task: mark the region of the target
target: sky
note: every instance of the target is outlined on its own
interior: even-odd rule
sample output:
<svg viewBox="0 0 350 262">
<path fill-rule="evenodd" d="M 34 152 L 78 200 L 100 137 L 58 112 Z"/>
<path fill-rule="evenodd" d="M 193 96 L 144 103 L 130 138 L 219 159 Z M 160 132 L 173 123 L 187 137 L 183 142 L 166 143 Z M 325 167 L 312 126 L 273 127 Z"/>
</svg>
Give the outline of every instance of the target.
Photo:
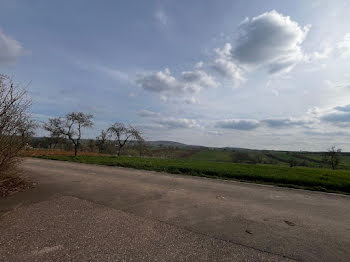
<svg viewBox="0 0 350 262">
<path fill-rule="evenodd" d="M 106 1 L 76 0 L 72 1 L 18 0 L 0 0 L 0 72 L 9 75 L 22 86 L 26 86 L 33 101 L 31 111 L 33 118 L 40 122 L 75 111 L 94 114 L 94 129 L 84 131 L 84 136 L 91 139 L 117 121 L 139 127 L 148 140 L 169 140 L 195 145 L 222 147 L 239 147 L 257 149 L 304 150 L 314 151 L 325 150 L 334 145 L 350 152 L 350 8 L 349 0 L 324 1 L 320 0 L 267 1 L 255 0 L 224 0 Z M 38 130 L 38 135 L 45 135 L 42 131 Z"/>
</svg>

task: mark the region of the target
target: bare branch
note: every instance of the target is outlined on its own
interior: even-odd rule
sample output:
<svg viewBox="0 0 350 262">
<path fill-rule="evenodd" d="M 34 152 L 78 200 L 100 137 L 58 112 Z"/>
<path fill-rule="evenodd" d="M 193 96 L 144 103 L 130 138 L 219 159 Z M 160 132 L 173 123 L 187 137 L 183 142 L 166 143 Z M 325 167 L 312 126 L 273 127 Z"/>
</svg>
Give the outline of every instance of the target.
<svg viewBox="0 0 350 262">
<path fill-rule="evenodd" d="M 324 162 L 329 164 L 332 168 L 334 171 L 340 163 L 341 159 L 340 158 L 340 154 L 342 150 L 340 148 L 338 149 L 334 146 L 332 146 L 332 147 L 328 149 L 328 151 L 324 153 Z"/>
<path fill-rule="evenodd" d="M 93 115 L 89 114 L 85 114 L 82 112 L 71 112 L 65 116 L 65 118 L 60 117 L 49 119 L 49 122 L 44 124 L 43 128 L 50 133 L 50 138 L 56 138 L 65 137 L 71 141 L 74 146 L 75 152 L 75 156 L 76 156 L 81 143 L 80 143 L 82 135 L 82 128 L 91 128 L 93 125 L 92 119 Z"/>
<path fill-rule="evenodd" d="M 17 85 L 15 85 L 12 79 L 6 76 L 0 74 L 0 176 L 4 176 L 9 170 L 13 168 L 18 159 L 17 157 L 19 153 L 27 144 L 31 135 L 32 135 L 36 126 L 35 122 L 31 120 L 30 115 L 28 111 L 31 104 L 31 100 L 27 95 L 26 90 Z"/>
<path fill-rule="evenodd" d="M 120 156 L 122 148 L 131 140 L 129 139 L 133 139 L 137 141 L 141 141 L 142 137 L 140 132 L 134 127 L 129 125 L 130 126 L 125 126 L 123 123 L 117 122 L 110 127 L 109 127 L 107 131 L 109 135 L 112 139 L 114 139 L 116 146 L 118 150 L 117 154 Z"/>
</svg>

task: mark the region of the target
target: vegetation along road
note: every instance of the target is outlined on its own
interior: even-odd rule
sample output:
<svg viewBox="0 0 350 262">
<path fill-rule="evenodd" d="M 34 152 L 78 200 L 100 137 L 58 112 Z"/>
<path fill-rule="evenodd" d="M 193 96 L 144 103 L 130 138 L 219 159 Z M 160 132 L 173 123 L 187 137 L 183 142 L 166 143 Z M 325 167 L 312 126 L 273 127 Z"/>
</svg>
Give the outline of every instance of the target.
<svg viewBox="0 0 350 262">
<path fill-rule="evenodd" d="M 178 174 L 184 174 L 216 178 L 233 179 L 252 182 L 273 184 L 281 186 L 306 189 L 331 192 L 338 192 L 350 194 L 350 170 L 333 170 L 322 168 L 318 168 L 296 167 L 292 168 L 285 166 L 258 164 L 242 164 L 226 162 L 214 162 L 195 160 L 173 159 L 148 158 L 132 157 L 98 156 L 60 156 L 42 156 L 41 158 L 103 165 L 114 166 L 128 167 L 148 170 L 161 171 Z"/>
<path fill-rule="evenodd" d="M 229 181 L 215 180 L 198 177 L 106 166 L 28 158 L 22 165 L 26 177 L 38 182 L 36 187 L 0 200 L 0 261 L 88 261 L 154 260 L 163 261 L 216 261 L 350 261 L 350 200 L 349 196 Z"/>
</svg>

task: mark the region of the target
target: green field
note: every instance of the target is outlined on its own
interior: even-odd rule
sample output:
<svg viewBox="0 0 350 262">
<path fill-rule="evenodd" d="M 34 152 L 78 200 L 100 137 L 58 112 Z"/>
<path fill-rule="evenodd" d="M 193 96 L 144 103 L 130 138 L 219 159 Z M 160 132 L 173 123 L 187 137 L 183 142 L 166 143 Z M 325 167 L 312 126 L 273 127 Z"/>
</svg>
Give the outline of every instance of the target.
<svg viewBox="0 0 350 262">
<path fill-rule="evenodd" d="M 112 166 L 117 166 L 148 170 L 160 171 L 178 174 L 182 174 L 215 178 L 232 179 L 242 181 L 247 181 L 259 183 L 274 184 L 280 186 L 330 192 L 337 192 L 350 194 L 350 171 L 344 170 L 334 170 L 318 168 L 296 167 L 291 168 L 286 166 L 279 165 L 251 164 L 241 164 L 225 162 L 218 162 L 198 160 L 168 159 L 131 157 L 99 156 L 43 156 L 39 158 L 85 163 Z"/>
<path fill-rule="evenodd" d="M 212 161 L 231 162 L 231 155 L 230 157 L 231 152 L 225 151 L 204 150 L 192 154 L 191 156 L 186 157 L 187 160 L 193 160 Z"/>
</svg>

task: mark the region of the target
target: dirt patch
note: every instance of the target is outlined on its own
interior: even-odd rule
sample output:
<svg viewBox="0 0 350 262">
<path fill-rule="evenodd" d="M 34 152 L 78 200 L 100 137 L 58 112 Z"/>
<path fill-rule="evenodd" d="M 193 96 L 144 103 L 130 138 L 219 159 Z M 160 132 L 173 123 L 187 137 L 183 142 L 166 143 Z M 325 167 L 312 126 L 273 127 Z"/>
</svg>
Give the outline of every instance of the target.
<svg viewBox="0 0 350 262">
<path fill-rule="evenodd" d="M 33 187 L 37 184 L 27 180 L 26 180 L 21 177 L 10 177 L 12 178 L 7 178 L 0 181 L 0 198 L 6 197 L 15 193 L 23 191 Z"/>
</svg>

